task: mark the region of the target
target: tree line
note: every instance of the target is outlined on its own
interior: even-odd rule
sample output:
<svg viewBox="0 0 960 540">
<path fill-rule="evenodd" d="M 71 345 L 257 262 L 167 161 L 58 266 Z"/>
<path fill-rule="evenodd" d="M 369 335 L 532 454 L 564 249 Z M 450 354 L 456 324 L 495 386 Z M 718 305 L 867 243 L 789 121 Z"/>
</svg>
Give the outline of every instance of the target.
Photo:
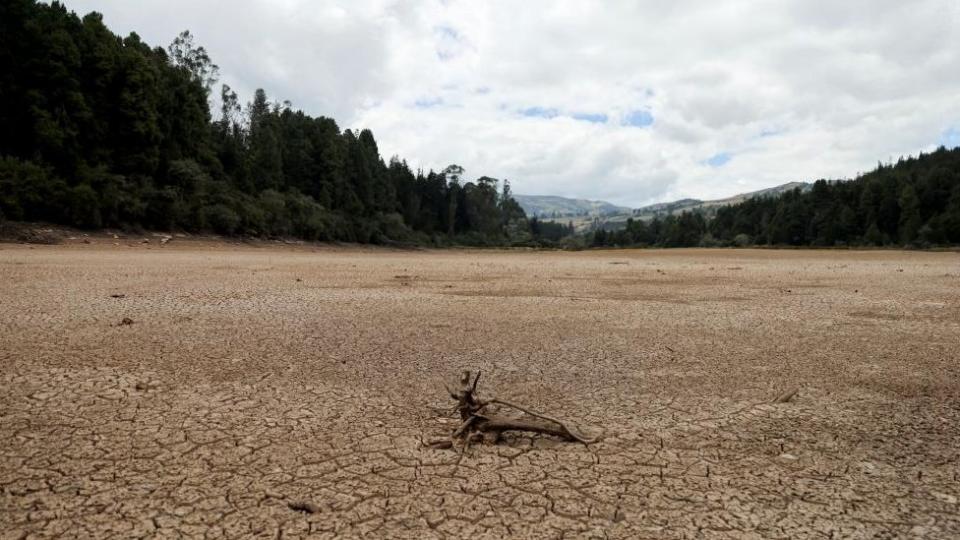
<svg viewBox="0 0 960 540">
<path fill-rule="evenodd" d="M 768 245 L 801 246 L 910 246 L 919 247 L 960 244 L 960 148 L 948 149 L 941 147 L 934 152 L 901 159 L 895 164 L 878 164 L 876 169 L 853 180 L 841 181 L 818 180 L 808 192 L 796 189 L 777 197 L 758 196 L 736 204 L 717 208 L 713 216 L 708 218 L 703 212 L 685 212 L 648 221 L 629 219 L 625 227 L 616 231 L 597 230 L 592 233 L 588 243 L 594 246 L 656 246 L 667 247 Z"/>
<path fill-rule="evenodd" d="M 149 46 L 134 33 L 122 38 L 110 32 L 97 12 L 80 18 L 58 2 L 46 4 L 31 0 L 8 0 L 0 4 L 0 136 L 0 219 L 52 222 L 84 228 L 111 227 L 133 229 L 212 231 L 226 235 L 293 236 L 311 240 L 387 243 L 392 242 L 494 244 L 540 241 L 510 192 L 509 184 L 486 176 L 467 182 L 462 168 L 453 164 L 441 171 L 414 171 L 398 156 L 385 161 L 370 130 L 342 130 L 332 118 L 310 116 L 284 102 L 271 101 L 262 89 L 245 106 L 227 84 L 218 87 L 221 109 L 215 119 L 208 104 L 218 78 L 218 68 L 189 32 L 181 33 L 167 49 Z"/>
</svg>

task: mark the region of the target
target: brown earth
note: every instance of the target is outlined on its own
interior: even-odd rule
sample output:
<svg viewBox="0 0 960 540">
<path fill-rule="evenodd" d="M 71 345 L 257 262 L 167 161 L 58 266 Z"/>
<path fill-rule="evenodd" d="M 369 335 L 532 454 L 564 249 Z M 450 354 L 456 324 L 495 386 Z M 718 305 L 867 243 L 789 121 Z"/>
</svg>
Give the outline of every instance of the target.
<svg viewBox="0 0 960 540">
<path fill-rule="evenodd" d="M 301 246 L 251 247 L 182 242 L 115 247 L 108 238 L 88 244 L 0 248 L 0 537 L 351 537 L 736 538 L 959 537 L 960 521 L 960 253 L 712 250 L 557 252 L 430 251 L 418 252 Z M 457 451 L 426 448 L 421 444 L 457 427 L 442 385 L 465 368 L 483 369 L 482 392 L 571 419 L 589 435 L 603 434 L 602 442 L 586 446 L 538 436 L 508 435 L 500 445 L 472 445 L 457 467 Z M 770 400 L 797 385 L 800 392 L 786 404 Z"/>
</svg>

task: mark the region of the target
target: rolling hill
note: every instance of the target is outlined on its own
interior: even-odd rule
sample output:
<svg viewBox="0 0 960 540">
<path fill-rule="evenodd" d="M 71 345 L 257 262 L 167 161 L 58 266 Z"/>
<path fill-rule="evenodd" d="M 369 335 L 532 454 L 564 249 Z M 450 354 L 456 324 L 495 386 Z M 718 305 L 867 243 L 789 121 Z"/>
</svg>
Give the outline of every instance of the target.
<svg viewBox="0 0 960 540">
<path fill-rule="evenodd" d="M 812 184 L 804 182 L 790 182 L 778 186 L 736 195 L 722 199 L 706 200 L 687 198 L 669 202 L 657 203 L 634 209 L 618 206 L 601 201 L 593 201 L 550 196 L 534 196 L 516 195 L 515 198 L 529 216 L 536 215 L 547 221 L 555 219 L 565 222 L 572 221 L 578 231 L 601 227 L 608 230 L 616 230 L 624 227 L 628 218 L 647 220 L 688 211 L 702 210 L 709 213 L 720 207 L 735 204 L 754 197 L 776 197 L 798 188 L 805 192 L 812 188 Z"/>
<path fill-rule="evenodd" d="M 615 205 L 607 202 L 582 199 L 577 199 L 554 196 L 522 195 L 513 195 L 514 199 L 518 202 L 528 216 L 535 216 L 547 219 L 555 218 L 588 217 L 622 214 L 631 212 L 630 208 Z"/>
<path fill-rule="evenodd" d="M 633 218 L 650 219 L 656 216 L 663 216 L 701 209 L 706 209 L 735 204 L 754 197 L 774 197 L 779 196 L 786 192 L 799 188 L 803 191 L 809 190 L 813 185 L 805 182 L 791 182 L 780 185 L 756 191 L 739 194 L 727 198 L 714 200 L 682 199 L 676 201 L 664 203 L 658 203 L 642 207 L 632 211 Z"/>
</svg>

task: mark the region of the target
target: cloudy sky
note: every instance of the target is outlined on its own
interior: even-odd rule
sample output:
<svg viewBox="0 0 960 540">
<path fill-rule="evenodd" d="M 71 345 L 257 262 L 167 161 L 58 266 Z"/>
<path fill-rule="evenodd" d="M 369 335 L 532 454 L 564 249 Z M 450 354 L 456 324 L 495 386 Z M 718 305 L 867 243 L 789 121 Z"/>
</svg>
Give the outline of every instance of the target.
<svg viewBox="0 0 960 540">
<path fill-rule="evenodd" d="M 384 156 L 401 155 L 414 167 L 439 169 L 453 162 L 466 167 L 468 177 L 484 175 L 511 179 L 515 192 L 595 198 L 631 206 L 684 197 L 715 198 L 792 181 L 853 176 L 899 156 L 960 144 L 960 2 L 953 0 L 795 0 L 660 1 L 366 0 L 66 0 L 66 5 L 81 14 L 96 10 L 116 33 L 135 31 L 153 45 L 167 45 L 182 29 L 190 29 L 221 67 L 221 79 L 248 98 L 261 86 L 272 99 L 289 100 L 309 114 L 331 116 L 344 128 L 372 128 Z"/>
</svg>

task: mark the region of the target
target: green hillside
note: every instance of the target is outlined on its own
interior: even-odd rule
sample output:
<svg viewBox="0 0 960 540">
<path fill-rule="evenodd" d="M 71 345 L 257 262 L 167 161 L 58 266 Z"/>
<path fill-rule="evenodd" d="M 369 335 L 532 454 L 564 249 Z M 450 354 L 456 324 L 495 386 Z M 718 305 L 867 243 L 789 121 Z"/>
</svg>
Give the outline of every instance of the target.
<svg viewBox="0 0 960 540">
<path fill-rule="evenodd" d="M 535 216 L 546 219 L 551 219 L 619 214 L 631 212 L 630 208 L 616 205 L 603 201 L 567 198 L 557 196 L 513 195 L 515 199 L 529 216 Z"/>
</svg>

